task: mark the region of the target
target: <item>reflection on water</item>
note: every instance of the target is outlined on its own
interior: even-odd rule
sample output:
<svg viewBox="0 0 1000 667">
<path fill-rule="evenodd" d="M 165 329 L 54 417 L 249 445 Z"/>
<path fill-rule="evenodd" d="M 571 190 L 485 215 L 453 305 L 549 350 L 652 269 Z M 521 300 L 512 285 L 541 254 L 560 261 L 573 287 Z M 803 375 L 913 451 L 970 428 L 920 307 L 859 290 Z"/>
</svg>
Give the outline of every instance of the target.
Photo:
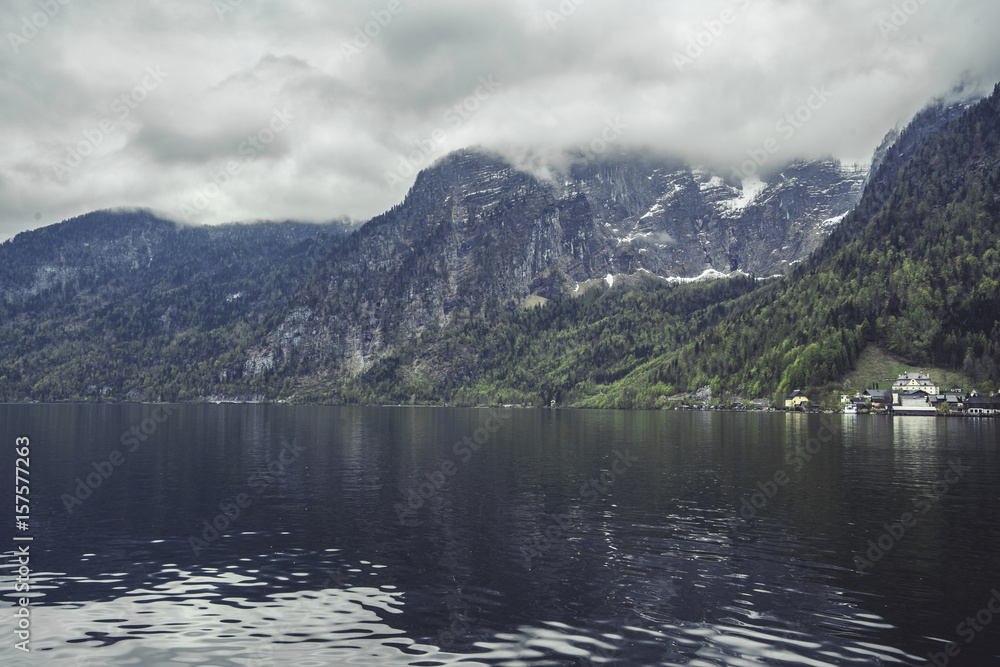
<svg viewBox="0 0 1000 667">
<path fill-rule="evenodd" d="M 370 664 L 427 665 L 442 664 L 554 664 L 575 664 L 584 658 L 600 665 L 628 655 L 630 664 L 657 664 L 696 653 L 706 664 L 741 665 L 753 657 L 792 665 L 820 652 L 836 664 L 870 664 L 876 660 L 892 661 L 896 651 L 832 637 L 864 636 L 888 627 L 883 620 L 858 608 L 843 592 L 825 585 L 796 582 L 795 565 L 765 548 L 760 555 L 774 562 L 756 577 L 742 576 L 730 550 L 718 536 L 698 547 L 672 542 L 660 545 L 693 563 L 674 572 L 658 572 L 649 557 L 631 567 L 647 581 L 621 581 L 611 600 L 580 614 L 576 623 L 542 620 L 487 634 L 458 653 L 415 640 L 393 622 L 405 613 L 406 592 L 381 582 L 383 567 L 361 562 L 349 573 L 371 577 L 371 585 L 269 594 L 273 581 L 257 569 L 238 565 L 192 572 L 169 566 L 150 577 L 148 582 L 107 600 L 54 603 L 36 607 L 33 619 L 34 660 L 23 664 L 123 665 L 127 664 L 302 665 Z M 287 564 L 305 570 L 320 562 L 343 568 L 326 554 L 296 553 Z M 74 581 L 74 577 L 40 572 L 35 581 L 50 590 Z M 90 582 L 114 591 L 125 579 L 116 572 Z M 465 596 L 465 602 L 490 602 L 482 592 Z M 309 579 L 308 571 L 288 571 L 288 579 Z M 261 553 L 246 562 L 267 562 L 273 556 Z M 463 604 L 463 619 L 475 613 L 473 604 Z M 773 576 L 786 585 L 775 589 Z"/>
<path fill-rule="evenodd" d="M 917 665 L 954 637 L 955 624 L 989 598 L 1000 550 L 996 422 L 981 420 L 748 414 L 516 411 L 493 430 L 485 410 L 298 408 L 266 406 L 183 406 L 74 513 L 67 515 L 60 497 L 149 410 L 148 406 L 0 406 L 5 430 L 31 434 L 35 444 L 32 647 L 30 656 L 0 644 L 0 663 L 7 665 L 557 665 Z M 858 573 L 853 558 L 957 457 L 973 466 L 868 573 Z M 950 664 L 993 664 L 1000 642 L 985 633 Z M 738 520 L 742 500 L 765 486 L 779 470 L 788 476 L 753 517 Z M 199 535 L 240 493 L 250 500 L 202 547 L 192 548 L 191 535 Z M 10 607 L 14 567 L 8 553 L 0 565 L 1 605 Z M 791 463 L 818 433 L 821 439 L 799 466 Z M 407 505 L 413 490 L 424 497 Z"/>
<path fill-rule="evenodd" d="M 163 571 L 164 583 L 130 591 L 126 596 L 99 602 L 64 603 L 40 608 L 36 614 L 34 642 L 44 648 L 45 664 L 82 655 L 92 660 L 91 664 L 166 664 L 170 663 L 213 664 L 287 664 L 292 657 L 297 665 L 307 658 L 319 660 L 319 641 L 326 656 L 348 656 L 361 651 L 374 652 L 383 657 L 404 655 L 400 648 L 414 644 L 384 620 L 400 613 L 400 591 L 361 587 L 264 596 L 261 600 L 249 600 L 228 593 L 241 587 L 266 587 L 268 583 L 234 572 L 196 573 L 173 569 Z M 319 661 L 314 664 L 337 664 Z"/>
</svg>

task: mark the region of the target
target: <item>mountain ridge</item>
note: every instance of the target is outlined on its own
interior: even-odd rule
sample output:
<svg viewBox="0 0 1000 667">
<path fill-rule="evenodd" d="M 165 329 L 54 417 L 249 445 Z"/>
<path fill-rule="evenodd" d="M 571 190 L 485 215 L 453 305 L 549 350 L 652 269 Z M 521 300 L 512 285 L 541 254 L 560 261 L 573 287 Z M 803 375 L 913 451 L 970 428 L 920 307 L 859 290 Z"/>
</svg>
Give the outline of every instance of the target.
<svg viewBox="0 0 1000 667">
<path fill-rule="evenodd" d="M 181 400 L 212 396 L 260 396 L 270 399 L 377 402 L 388 396 L 365 378 L 376 377 L 393 399 L 451 400 L 448 394 L 427 389 L 440 379 L 461 400 L 481 401 L 500 394 L 520 399 L 590 401 L 601 392 L 664 390 L 711 382 L 761 396 L 783 380 L 769 376 L 748 380 L 729 374 L 730 360 L 702 366 L 679 362 L 715 349 L 711 334 L 752 303 L 779 295 L 777 283 L 757 281 L 756 274 L 799 280 L 853 239 L 894 194 L 904 167 L 928 139 L 968 112 L 959 105 L 931 106 L 878 153 L 868 174 L 830 160 L 793 161 L 762 180 L 731 183 L 713 171 L 646 154 L 615 154 L 573 162 L 543 179 L 497 154 L 474 150 L 456 151 L 420 173 L 403 201 L 355 230 L 293 223 L 182 229 L 145 211 L 91 214 L 1 243 L 0 254 L 35 252 L 27 267 L 8 261 L 0 279 L 0 389 L 5 400 L 79 398 Z M 529 350 L 537 362 L 562 374 L 541 388 L 507 391 L 502 366 L 476 368 L 514 349 Z M 582 379 L 521 338 L 539 326 L 558 339 L 560 322 L 594 347 L 578 358 L 564 340 L 552 345 L 584 368 L 596 363 L 595 377 Z M 494 336 L 486 326 L 518 328 L 494 352 L 459 341 L 462 335 Z M 664 358 L 646 383 L 628 378 L 658 358 Z M 832 366 L 841 372 L 864 336 L 838 343 L 854 350 Z M 735 275 L 718 286 L 697 284 L 699 277 Z M 474 388 L 491 372 L 496 391 Z M 589 388 L 575 392 L 567 383 L 572 376 Z M 790 366 L 779 359 L 771 362 L 783 374 Z M 616 320 L 648 329 L 621 329 Z M 550 306 L 528 311 L 524 307 L 550 301 Z M 60 255 L 49 242 L 62 237 Z"/>
<path fill-rule="evenodd" d="M 793 387 L 829 396 L 866 347 L 874 345 L 909 363 L 959 368 L 986 392 L 997 387 L 1000 323 L 994 320 L 1000 301 L 1000 85 L 992 96 L 965 110 L 936 109 L 901 134 L 901 150 L 882 161 L 868 183 L 861 202 L 820 248 L 782 279 L 750 287 L 726 279 L 733 291 L 724 298 L 699 301 L 697 292 L 670 290 L 659 284 L 631 290 L 613 287 L 581 307 L 564 300 L 537 314 L 510 317 L 483 327 L 472 323 L 454 333 L 445 332 L 429 344 L 462 361 L 466 378 L 460 386 L 437 389 L 425 381 L 435 373 L 420 345 L 404 349 L 349 383 L 347 395 L 355 402 L 428 401 L 550 403 L 589 407 L 663 407 L 671 395 L 705 387 L 746 397 L 766 397 L 779 404 Z M 576 354 L 570 340 L 579 340 L 596 354 Z M 681 306 L 672 317 L 665 316 L 673 302 Z"/>
<path fill-rule="evenodd" d="M 641 274 L 688 281 L 702 276 L 777 271 L 804 259 L 856 202 L 866 174 L 859 170 L 846 170 L 834 161 L 795 162 L 787 166 L 773 184 L 762 184 L 752 198 L 711 173 L 659 158 L 628 155 L 572 164 L 557 184 L 520 170 L 497 154 L 468 150 L 454 152 L 420 174 L 402 203 L 370 221 L 322 267 L 308 289 L 289 306 L 285 319 L 249 357 L 245 370 L 253 376 L 276 369 L 297 374 L 311 372 L 315 366 L 345 370 L 340 377 L 360 372 L 405 341 L 457 318 L 480 317 L 487 308 L 517 310 L 530 299 L 555 299 L 593 281 Z"/>
</svg>

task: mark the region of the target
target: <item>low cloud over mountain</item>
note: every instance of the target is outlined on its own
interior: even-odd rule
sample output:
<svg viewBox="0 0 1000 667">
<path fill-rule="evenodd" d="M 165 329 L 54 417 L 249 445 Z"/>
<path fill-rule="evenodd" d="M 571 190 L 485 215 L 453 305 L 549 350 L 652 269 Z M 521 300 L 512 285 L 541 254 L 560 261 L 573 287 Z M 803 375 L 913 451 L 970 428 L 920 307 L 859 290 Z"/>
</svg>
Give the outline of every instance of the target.
<svg viewBox="0 0 1000 667">
<path fill-rule="evenodd" d="M 11 0 L 0 15 L 4 36 L 0 59 L 4 159 L 0 166 L 0 238 L 97 208 L 142 205 L 177 219 L 204 222 L 259 218 L 325 220 L 346 214 L 363 220 L 399 202 L 419 171 L 454 149 L 477 145 L 502 151 L 527 166 L 553 163 L 565 149 L 602 152 L 610 146 L 651 149 L 730 173 L 752 163 L 763 169 L 801 157 L 828 155 L 848 161 L 865 161 L 888 129 L 909 117 L 932 97 L 986 91 L 1000 76 L 1000 44 L 994 39 L 1000 6 L 986 0 L 806 3 L 777 0 L 738 0 L 696 3 L 543 1 L 499 3 L 459 0 L 267 3 L 262 0 L 220 0 L 175 4 Z"/>
</svg>

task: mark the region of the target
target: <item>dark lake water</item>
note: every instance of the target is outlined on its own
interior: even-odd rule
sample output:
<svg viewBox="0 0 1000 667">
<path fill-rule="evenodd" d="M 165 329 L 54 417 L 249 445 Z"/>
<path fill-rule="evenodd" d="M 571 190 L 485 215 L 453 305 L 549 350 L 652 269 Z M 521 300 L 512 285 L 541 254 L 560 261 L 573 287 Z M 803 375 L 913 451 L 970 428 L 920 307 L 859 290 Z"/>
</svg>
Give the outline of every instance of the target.
<svg viewBox="0 0 1000 667">
<path fill-rule="evenodd" d="M 3 522 L 0 570 L 0 665 L 693 665 L 922 665 L 1000 665 L 1000 604 L 1000 440 L 994 420 L 782 414 L 187 405 L 165 409 L 147 405 L 0 406 Z M 16 548 L 30 543 L 30 654 L 15 649 Z M 30 515 L 28 531 L 16 530 L 14 508 L 15 437 L 30 436 Z"/>
</svg>

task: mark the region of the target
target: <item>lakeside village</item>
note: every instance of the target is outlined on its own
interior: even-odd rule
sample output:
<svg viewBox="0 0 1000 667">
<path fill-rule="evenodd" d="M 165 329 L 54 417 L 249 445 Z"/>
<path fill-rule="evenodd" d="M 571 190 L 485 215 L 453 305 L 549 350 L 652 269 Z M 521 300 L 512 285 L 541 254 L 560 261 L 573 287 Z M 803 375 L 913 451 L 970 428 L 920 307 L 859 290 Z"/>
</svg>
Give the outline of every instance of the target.
<svg viewBox="0 0 1000 667">
<path fill-rule="evenodd" d="M 1000 395 L 983 396 L 972 390 L 966 397 L 960 388 L 952 388 L 950 392 L 943 393 L 942 388 L 927 375 L 922 373 L 907 373 L 900 376 L 894 381 L 891 390 L 870 389 L 852 396 L 841 395 L 841 403 L 845 414 L 885 414 L 899 416 L 954 416 L 983 417 L 1000 416 Z M 818 410 L 806 394 L 797 390 L 786 397 L 784 405 L 785 410 L 808 411 Z"/>
<path fill-rule="evenodd" d="M 1000 417 L 1000 393 L 983 395 L 972 389 L 966 396 L 961 388 L 955 386 L 946 392 L 925 373 L 907 373 L 897 377 L 890 389 L 869 389 L 852 396 L 840 394 L 840 410 L 832 409 L 829 405 L 814 400 L 801 390 L 795 390 L 785 397 L 783 404 L 775 404 L 765 399 L 748 400 L 744 399 L 724 400 L 713 405 L 711 388 L 707 386 L 690 395 L 669 398 L 674 406 L 663 408 L 677 410 L 776 411 L 811 412 L 905 416 Z"/>
</svg>

